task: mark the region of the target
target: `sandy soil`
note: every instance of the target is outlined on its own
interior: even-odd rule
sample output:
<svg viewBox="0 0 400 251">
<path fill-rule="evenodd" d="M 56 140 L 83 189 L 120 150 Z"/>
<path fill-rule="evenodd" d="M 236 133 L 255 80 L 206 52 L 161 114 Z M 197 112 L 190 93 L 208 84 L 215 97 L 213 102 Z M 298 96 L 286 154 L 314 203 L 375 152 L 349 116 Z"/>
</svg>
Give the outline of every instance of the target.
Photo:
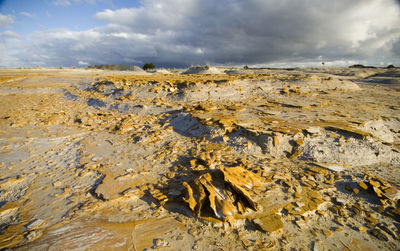
<svg viewBox="0 0 400 251">
<path fill-rule="evenodd" d="M 69 69 L 0 69 L 0 248 L 24 250 L 338 250 L 400 250 L 400 69 L 346 69 L 342 68 L 300 69 L 248 69 L 198 67 L 187 70 L 170 70 L 148 73 Z"/>
</svg>

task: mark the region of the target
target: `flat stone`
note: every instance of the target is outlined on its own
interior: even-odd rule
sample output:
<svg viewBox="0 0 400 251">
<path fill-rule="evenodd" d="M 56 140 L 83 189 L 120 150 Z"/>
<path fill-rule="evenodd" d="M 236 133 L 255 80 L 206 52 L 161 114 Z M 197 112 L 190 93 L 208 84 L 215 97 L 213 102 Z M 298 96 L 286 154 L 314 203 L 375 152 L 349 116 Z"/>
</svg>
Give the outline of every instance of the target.
<svg viewBox="0 0 400 251">
<path fill-rule="evenodd" d="M 382 185 L 378 182 L 373 180 L 369 180 L 369 184 L 373 186 L 374 187 L 379 187 Z"/>
<path fill-rule="evenodd" d="M 372 251 L 374 250 L 370 248 L 365 244 L 365 241 L 362 241 L 358 239 L 353 238 L 350 244 L 341 250 L 344 251 L 352 251 L 359 250 L 368 251 Z"/>
<path fill-rule="evenodd" d="M 377 222 L 376 218 L 372 217 L 374 216 L 370 216 L 365 218 L 368 222 L 375 224 Z"/>
<path fill-rule="evenodd" d="M 371 231 L 371 235 L 372 235 L 378 239 L 384 241 L 388 241 L 389 239 L 387 235 L 381 230 L 378 228 L 376 228 Z"/>
<path fill-rule="evenodd" d="M 400 193 L 396 188 L 392 187 L 389 188 L 383 191 L 383 196 L 393 201 L 400 199 Z"/>
<path fill-rule="evenodd" d="M 32 221 L 27 225 L 26 224 L 26 228 L 30 230 L 36 229 L 44 225 L 45 222 L 41 219 L 36 219 Z"/>
<path fill-rule="evenodd" d="M 361 226 L 358 228 L 359 231 L 364 233 L 368 231 L 367 230 L 365 227 Z"/>
<path fill-rule="evenodd" d="M 305 229 L 307 227 L 307 223 L 303 220 L 299 220 L 295 221 L 296 225 L 301 229 Z"/>
<path fill-rule="evenodd" d="M 339 164 L 331 163 L 314 163 L 315 165 L 328 169 L 332 171 L 337 172 L 343 171 L 346 167 L 347 166 Z"/>
<path fill-rule="evenodd" d="M 362 189 L 367 190 L 368 188 L 367 184 L 365 182 L 361 181 L 359 184 L 359 185 Z"/>
<path fill-rule="evenodd" d="M 319 134 L 321 131 L 321 127 L 310 127 L 305 130 L 310 134 Z"/>
<path fill-rule="evenodd" d="M 283 228 L 283 223 L 280 216 L 277 214 L 270 214 L 272 215 L 267 215 L 260 218 L 254 219 L 253 222 L 259 226 L 262 230 L 268 233 L 271 233 Z"/>
<path fill-rule="evenodd" d="M 323 229 L 322 232 L 325 236 L 331 236 L 332 234 L 332 232 L 331 231 L 327 229 Z"/>
</svg>

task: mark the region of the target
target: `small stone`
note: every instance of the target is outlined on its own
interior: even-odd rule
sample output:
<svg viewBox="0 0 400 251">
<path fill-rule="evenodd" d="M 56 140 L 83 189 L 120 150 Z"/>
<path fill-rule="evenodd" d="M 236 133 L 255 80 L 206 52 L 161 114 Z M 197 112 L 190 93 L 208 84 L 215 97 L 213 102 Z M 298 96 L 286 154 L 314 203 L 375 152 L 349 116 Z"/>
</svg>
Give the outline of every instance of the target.
<svg viewBox="0 0 400 251">
<path fill-rule="evenodd" d="M 263 247 L 267 249 L 271 249 L 275 247 L 275 242 L 271 241 L 269 242 L 264 242 L 262 245 Z"/>
<path fill-rule="evenodd" d="M 394 217 L 395 216 L 399 217 L 400 215 L 400 208 L 394 209 L 396 208 L 391 208 L 391 209 L 387 211 L 387 214 Z"/>
<path fill-rule="evenodd" d="M 367 217 L 365 219 L 369 222 L 375 224 L 377 220 L 375 220 L 377 219 L 372 216 Z"/>
<path fill-rule="evenodd" d="M 336 218 L 335 221 L 336 223 L 342 226 L 344 226 L 344 224 L 341 218 Z"/>
<path fill-rule="evenodd" d="M 41 219 L 35 219 L 25 226 L 28 230 L 31 230 L 36 229 L 44 225 L 44 221 Z"/>
<path fill-rule="evenodd" d="M 378 187 L 376 188 L 380 187 L 380 183 L 378 182 L 373 180 L 369 180 L 369 184 L 374 187 Z"/>
<path fill-rule="evenodd" d="M 29 242 L 33 241 L 39 238 L 43 235 L 43 232 L 40 230 L 32 230 L 34 231 L 30 231 L 25 237 Z"/>
<path fill-rule="evenodd" d="M 325 236 L 331 236 L 332 234 L 332 232 L 331 231 L 327 229 L 323 229 L 322 232 Z"/>
<path fill-rule="evenodd" d="M 319 127 L 310 127 L 305 130 L 310 134 L 319 134 L 321 132 L 321 128 Z"/>
<path fill-rule="evenodd" d="M 195 236 L 196 236 L 197 232 L 196 234 L 196 229 L 195 228 L 191 228 L 188 232 L 190 235 Z"/>
<path fill-rule="evenodd" d="M 385 197 L 393 201 L 398 199 L 400 198 L 400 194 L 398 190 L 395 188 L 393 187 L 391 187 L 383 191 L 384 198 Z"/>
<path fill-rule="evenodd" d="M 353 188 L 352 190 L 354 194 L 358 194 L 359 193 L 359 189 L 357 188 Z"/>
<path fill-rule="evenodd" d="M 298 146 L 302 146 L 304 143 L 303 139 L 298 139 L 295 141 Z"/>
<path fill-rule="evenodd" d="M 382 213 L 385 211 L 385 207 L 381 206 L 378 206 L 377 208 L 377 212 Z"/>
<path fill-rule="evenodd" d="M 299 220 L 295 221 L 296 225 L 301 229 L 305 229 L 307 225 L 305 221 L 303 220 Z"/>
<path fill-rule="evenodd" d="M 380 202 L 382 206 L 387 206 L 388 204 L 386 200 L 384 199 L 379 199 Z"/>
<path fill-rule="evenodd" d="M 361 226 L 358 228 L 359 231 L 364 233 L 368 231 L 367 230 L 365 227 Z"/>
<path fill-rule="evenodd" d="M 247 247 L 251 245 L 250 241 L 246 240 L 242 240 L 242 244 L 246 247 Z"/>
<path fill-rule="evenodd" d="M 57 181 L 52 184 L 54 187 L 61 187 L 63 183 L 61 181 Z"/>
<path fill-rule="evenodd" d="M 355 204 L 351 207 L 351 209 L 356 215 L 360 215 L 360 214 L 362 211 L 361 207 L 359 206 L 361 205 Z"/>
<path fill-rule="evenodd" d="M 152 242 L 154 242 L 154 244 L 152 248 L 154 249 L 163 248 L 169 247 L 169 243 L 166 241 L 162 239 L 156 239 Z"/>
<path fill-rule="evenodd" d="M 338 227 L 333 230 L 336 232 L 342 232 L 343 230 L 343 228 L 339 227 Z"/>
<path fill-rule="evenodd" d="M 330 163 L 313 163 L 316 165 L 330 170 L 335 172 L 339 172 L 344 170 L 346 166 L 345 165 Z"/>
<path fill-rule="evenodd" d="M 167 178 L 172 179 L 175 175 L 175 173 L 174 172 L 170 172 L 168 173 L 167 174 Z"/>
<path fill-rule="evenodd" d="M 367 190 L 368 188 L 367 184 L 365 182 L 361 181 L 359 184 L 359 185 L 362 189 Z"/>
<path fill-rule="evenodd" d="M 336 204 L 342 207 L 345 205 L 345 200 L 337 198 L 334 198 L 334 200 L 335 204 Z"/>
<path fill-rule="evenodd" d="M 377 187 L 375 186 L 373 186 L 373 190 L 376 194 L 378 197 L 382 197 L 383 192 Z"/>
<path fill-rule="evenodd" d="M 274 135 L 273 138 L 273 143 L 275 147 L 279 146 L 279 137 L 276 135 Z"/>
</svg>

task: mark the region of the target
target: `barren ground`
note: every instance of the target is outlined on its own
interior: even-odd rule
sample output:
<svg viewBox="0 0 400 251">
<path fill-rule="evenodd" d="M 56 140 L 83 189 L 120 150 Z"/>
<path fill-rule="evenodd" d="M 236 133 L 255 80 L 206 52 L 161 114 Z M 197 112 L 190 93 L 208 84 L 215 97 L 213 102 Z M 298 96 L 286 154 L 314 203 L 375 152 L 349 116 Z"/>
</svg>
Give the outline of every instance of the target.
<svg viewBox="0 0 400 251">
<path fill-rule="evenodd" d="M 173 74 L 49 69 L 0 69 L 0 248 L 27 250 L 192 250 L 400 250 L 400 241 L 400 69 L 390 69 L 324 69 L 256 70 L 214 69 L 214 74 L 184 74 L 175 70 Z"/>
</svg>

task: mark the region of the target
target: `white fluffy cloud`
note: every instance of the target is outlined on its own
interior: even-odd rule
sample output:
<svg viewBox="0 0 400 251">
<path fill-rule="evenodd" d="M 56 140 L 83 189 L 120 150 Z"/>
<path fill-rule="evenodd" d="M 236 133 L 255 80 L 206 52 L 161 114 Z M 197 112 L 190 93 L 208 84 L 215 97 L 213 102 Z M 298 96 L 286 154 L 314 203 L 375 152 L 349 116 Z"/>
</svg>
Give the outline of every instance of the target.
<svg viewBox="0 0 400 251">
<path fill-rule="evenodd" d="M 0 13 L 0 28 L 5 28 L 12 24 L 14 21 L 13 17 L 10 15 L 4 15 Z"/>
<path fill-rule="evenodd" d="M 3 32 L 0 32 L 0 39 L 3 38 L 3 39 L 8 38 L 20 38 L 20 35 L 18 33 L 8 30 L 7 30 Z"/>
<path fill-rule="evenodd" d="M 115 63 L 138 64 L 150 61 L 157 65 L 170 66 L 184 66 L 192 64 L 272 64 L 314 62 L 351 62 L 356 61 L 369 62 L 392 61 L 400 58 L 400 6 L 397 0 L 341 0 L 333 1 L 311 0 L 294 1 L 284 0 L 190 0 L 143 0 L 140 8 L 105 10 L 96 14 L 94 18 L 108 23 L 104 26 L 78 32 L 66 30 L 37 31 L 30 35 L 29 41 L 13 55 L 15 62 L 40 63 L 51 66 L 63 66 L 78 65 L 79 61 L 91 64 L 110 64 Z"/>
</svg>

